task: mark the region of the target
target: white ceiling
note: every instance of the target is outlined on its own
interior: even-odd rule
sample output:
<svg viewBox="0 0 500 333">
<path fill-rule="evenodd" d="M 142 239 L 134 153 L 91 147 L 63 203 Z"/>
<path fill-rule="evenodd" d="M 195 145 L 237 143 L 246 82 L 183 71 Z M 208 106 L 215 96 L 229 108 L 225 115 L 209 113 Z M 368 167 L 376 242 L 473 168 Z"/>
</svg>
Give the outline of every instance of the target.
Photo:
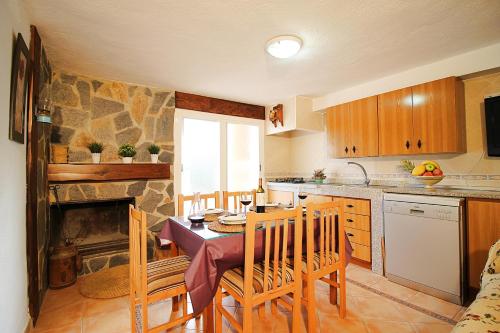
<svg viewBox="0 0 500 333">
<path fill-rule="evenodd" d="M 500 41 L 500 0 L 333 0 L 329 1 L 285 0 L 280 1 L 258 0 L 184 0 L 180 1 L 154 0 L 25 0 L 26 7 L 44 42 L 54 67 L 103 78 L 170 88 L 182 91 L 259 104 L 272 104 L 295 95 L 318 96 Z M 304 40 L 303 48 L 295 58 L 284 60 L 272 58 L 264 50 L 267 40 L 281 34 L 295 34 Z"/>
</svg>

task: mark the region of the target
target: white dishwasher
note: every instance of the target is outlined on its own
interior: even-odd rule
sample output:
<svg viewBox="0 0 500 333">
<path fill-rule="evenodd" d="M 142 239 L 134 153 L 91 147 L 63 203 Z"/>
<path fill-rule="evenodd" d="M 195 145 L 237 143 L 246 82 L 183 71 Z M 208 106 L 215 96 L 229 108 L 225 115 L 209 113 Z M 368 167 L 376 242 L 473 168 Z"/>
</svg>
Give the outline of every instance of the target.
<svg viewBox="0 0 500 333">
<path fill-rule="evenodd" d="M 386 265 L 386 274 L 389 280 L 457 304 L 463 304 L 465 283 L 464 264 L 464 198 L 458 198 L 417 195 L 394 194 L 386 193 L 384 197 L 384 222 Z"/>
</svg>

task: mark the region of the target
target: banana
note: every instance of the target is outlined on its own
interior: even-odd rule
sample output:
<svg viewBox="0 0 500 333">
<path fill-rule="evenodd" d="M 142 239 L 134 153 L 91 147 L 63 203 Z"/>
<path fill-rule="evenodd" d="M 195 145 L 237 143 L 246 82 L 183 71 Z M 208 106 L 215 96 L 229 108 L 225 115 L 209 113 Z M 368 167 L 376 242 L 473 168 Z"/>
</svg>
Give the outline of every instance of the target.
<svg viewBox="0 0 500 333">
<path fill-rule="evenodd" d="M 431 160 L 428 160 L 424 161 L 420 164 L 431 164 L 435 166 L 433 167 L 440 169 L 440 165 L 436 162 Z"/>
</svg>

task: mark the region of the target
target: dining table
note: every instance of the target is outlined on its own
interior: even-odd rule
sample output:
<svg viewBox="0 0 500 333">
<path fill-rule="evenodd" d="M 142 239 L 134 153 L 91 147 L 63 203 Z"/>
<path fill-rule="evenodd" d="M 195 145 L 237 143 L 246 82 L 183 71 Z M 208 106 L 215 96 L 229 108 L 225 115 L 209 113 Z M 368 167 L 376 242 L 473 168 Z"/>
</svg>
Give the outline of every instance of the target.
<svg viewBox="0 0 500 333">
<path fill-rule="evenodd" d="M 194 313 L 203 313 L 209 316 L 213 316 L 213 300 L 222 276 L 227 270 L 244 265 L 244 232 L 237 232 L 227 233 L 214 231 L 208 228 L 208 223 L 192 223 L 187 218 L 180 216 L 171 216 L 165 223 L 158 236 L 161 242 L 170 241 L 185 252 L 192 260 L 185 273 L 185 282 L 191 301 Z M 352 253 L 352 247 L 345 233 L 346 259 L 346 265 L 350 260 Z M 306 239 L 304 234 L 304 245 Z M 294 238 L 290 236 L 289 241 Z M 305 217 L 303 223 L 305 224 Z"/>
</svg>

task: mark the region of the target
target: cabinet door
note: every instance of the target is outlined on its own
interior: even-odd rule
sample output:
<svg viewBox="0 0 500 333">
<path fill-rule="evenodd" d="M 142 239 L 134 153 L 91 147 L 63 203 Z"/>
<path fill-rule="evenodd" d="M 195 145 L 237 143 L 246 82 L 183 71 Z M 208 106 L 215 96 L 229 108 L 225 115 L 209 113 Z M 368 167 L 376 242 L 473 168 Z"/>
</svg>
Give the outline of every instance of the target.
<svg viewBox="0 0 500 333">
<path fill-rule="evenodd" d="M 348 138 L 349 130 L 349 104 L 342 104 L 340 105 L 329 108 L 326 113 L 327 148 L 327 155 L 331 158 L 335 158 L 350 157 L 350 146 Z"/>
<path fill-rule="evenodd" d="M 411 154 L 417 143 L 412 140 L 413 136 L 412 101 L 412 88 L 405 88 L 385 93 L 378 96 L 378 107 L 379 155 L 384 156 Z"/>
<path fill-rule="evenodd" d="M 500 238 L 500 200 L 470 199 L 467 202 L 467 237 L 468 259 L 468 270 L 469 286 L 474 288 L 479 289 L 480 277 L 482 271 L 487 261 L 489 248 Z"/>
<path fill-rule="evenodd" d="M 350 139 L 351 157 L 378 156 L 378 127 L 377 104 L 377 96 L 370 97 L 354 101 L 350 103 Z"/>
<path fill-rule="evenodd" d="M 313 203 L 317 204 L 320 203 L 331 202 L 333 201 L 333 197 L 332 196 L 320 195 L 308 194 L 307 198 L 302 200 L 301 201 L 302 206 L 306 206 L 309 203 Z"/>
<path fill-rule="evenodd" d="M 413 101 L 413 115 L 414 137 L 417 145 L 415 153 L 440 153 L 465 152 L 465 121 L 463 87 L 463 82 L 453 77 L 451 77 L 422 84 L 412 87 Z"/>
<path fill-rule="evenodd" d="M 290 191 L 269 190 L 268 191 L 268 202 L 272 203 L 276 203 L 286 205 L 293 205 L 294 203 L 294 192 Z"/>
</svg>

